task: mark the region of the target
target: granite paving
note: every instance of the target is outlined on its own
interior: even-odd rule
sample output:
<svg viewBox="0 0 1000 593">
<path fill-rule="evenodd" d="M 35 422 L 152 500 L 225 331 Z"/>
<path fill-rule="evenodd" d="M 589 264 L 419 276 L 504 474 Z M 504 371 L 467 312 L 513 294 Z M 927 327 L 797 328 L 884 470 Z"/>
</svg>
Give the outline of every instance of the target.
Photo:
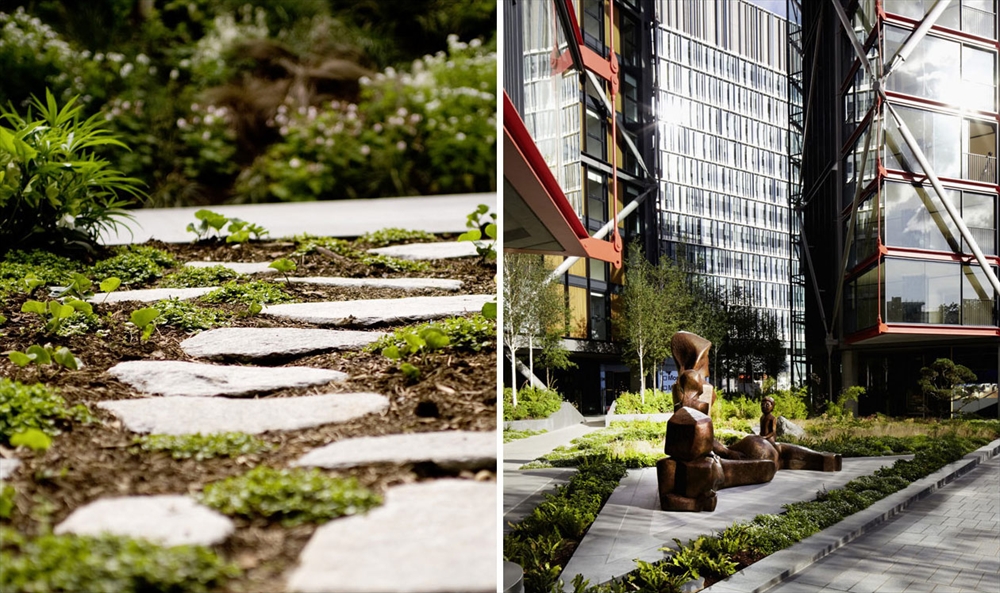
<svg viewBox="0 0 1000 593">
<path fill-rule="evenodd" d="M 497 432 L 489 432 L 457 431 L 412 433 L 345 439 L 311 451 L 295 462 L 295 466 L 315 466 L 330 469 L 354 467 L 374 463 L 408 463 L 431 462 L 443 468 L 455 470 L 495 469 L 497 453 Z"/>
<path fill-rule="evenodd" d="M 435 289 L 455 291 L 460 289 L 463 283 L 459 280 L 432 278 L 370 278 L 320 277 L 288 277 L 287 282 L 343 287 L 393 288 L 407 290 L 430 290 Z M 282 278 L 278 280 L 284 281 L 286 279 Z"/>
<path fill-rule="evenodd" d="M 268 431 L 304 429 L 327 424 L 345 422 L 373 413 L 382 413 L 388 409 L 389 401 L 384 395 L 363 392 L 359 393 L 342 393 L 266 399 L 235 399 L 208 397 L 159 397 L 101 402 L 96 405 L 111 412 L 132 432 L 180 435 L 200 433 L 237 432 L 256 434 Z"/>
<path fill-rule="evenodd" d="M 385 332 L 297 328 L 220 328 L 203 332 L 181 342 L 180 347 L 191 357 L 214 359 L 264 359 L 276 357 L 289 357 L 335 350 L 345 350 L 361 348 L 385 336 Z"/>
<path fill-rule="evenodd" d="M 21 460 L 14 458 L 0 458 L 0 480 L 5 480 L 13 474 L 21 464 Z"/>
<path fill-rule="evenodd" d="M 287 388 L 313 386 L 346 379 L 348 375 L 342 372 L 308 367 L 281 367 L 271 368 L 223 365 L 177 361 L 154 361 L 138 360 L 119 363 L 107 371 L 112 376 L 144 393 L 169 396 L 241 396 Z"/>
<path fill-rule="evenodd" d="M 334 520 L 318 528 L 301 554 L 299 564 L 290 574 L 288 585 L 289 591 L 301 593 L 494 593 L 497 589 L 497 483 L 466 480 L 441 479 L 394 487 L 387 491 L 384 504 L 364 515 Z"/>
<path fill-rule="evenodd" d="M 495 300 L 495 295 L 461 295 L 457 296 L 434 296 L 313 303 L 301 303 L 266 306 L 260 314 L 307 323 L 334 326 L 371 326 L 381 324 L 414 322 L 479 312 L 484 304 Z"/>
<path fill-rule="evenodd" d="M 369 253 L 394 257 L 409 260 L 425 260 L 448 259 L 478 256 L 476 246 L 471 242 L 467 241 L 454 242 L 416 243 L 370 249 Z"/>
<path fill-rule="evenodd" d="M 167 546 L 190 545 L 211 545 L 223 542 L 235 529 L 233 522 L 221 514 L 198 503 L 187 495 L 157 495 L 153 496 L 131 496 L 99 499 L 77 509 L 55 528 L 55 534 L 99 535 L 103 533 L 146 539 Z"/>
<path fill-rule="evenodd" d="M 199 287 L 195 288 L 160 288 L 154 289 L 120 290 L 110 293 L 97 293 L 87 301 L 95 304 L 123 302 L 154 302 L 166 299 L 176 298 L 182 300 L 187 300 L 203 296 L 219 287 Z"/>
</svg>

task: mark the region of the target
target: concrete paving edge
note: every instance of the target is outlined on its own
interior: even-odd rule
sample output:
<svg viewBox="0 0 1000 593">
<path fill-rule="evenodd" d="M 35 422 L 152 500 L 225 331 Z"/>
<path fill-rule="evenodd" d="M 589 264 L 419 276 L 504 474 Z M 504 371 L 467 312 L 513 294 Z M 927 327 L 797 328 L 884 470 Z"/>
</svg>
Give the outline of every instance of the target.
<svg viewBox="0 0 1000 593">
<path fill-rule="evenodd" d="M 888 520 L 905 509 L 1000 453 L 1000 438 L 946 466 L 922 479 L 832 526 L 762 560 L 709 587 L 702 589 L 700 593 L 763 593 L 805 569 L 812 564 Z"/>
</svg>

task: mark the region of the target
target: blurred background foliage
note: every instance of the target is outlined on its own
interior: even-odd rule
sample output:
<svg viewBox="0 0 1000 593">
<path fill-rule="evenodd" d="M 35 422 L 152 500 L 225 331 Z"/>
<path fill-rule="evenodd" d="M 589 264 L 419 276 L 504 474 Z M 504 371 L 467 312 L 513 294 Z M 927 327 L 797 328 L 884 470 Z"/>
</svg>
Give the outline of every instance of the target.
<svg viewBox="0 0 1000 593">
<path fill-rule="evenodd" d="M 496 151 L 496 0 L 86 0 L 0 0 L 0 103 L 22 109 L 33 95 L 42 96 L 48 87 L 62 103 L 79 95 L 86 114 L 100 114 L 131 150 L 106 155 L 120 170 L 149 184 L 144 204 L 151 207 L 495 191 Z"/>
</svg>

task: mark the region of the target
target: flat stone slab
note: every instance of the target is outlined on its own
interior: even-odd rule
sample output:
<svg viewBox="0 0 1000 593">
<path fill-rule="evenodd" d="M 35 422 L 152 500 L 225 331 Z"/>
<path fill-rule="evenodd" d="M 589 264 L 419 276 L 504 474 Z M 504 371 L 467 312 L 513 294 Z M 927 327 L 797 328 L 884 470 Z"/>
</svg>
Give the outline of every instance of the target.
<svg viewBox="0 0 1000 593">
<path fill-rule="evenodd" d="M 5 458 L 0 458 L 0 480 L 7 480 L 21 464 L 21 460 L 14 458 L 7 459 Z"/>
<path fill-rule="evenodd" d="M 462 281 L 458 280 L 431 278 L 354 278 L 332 277 L 289 277 L 287 282 L 322 285 L 340 287 L 358 287 L 393 288 L 407 290 L 439 289 L 444 290 L 459 290 L 462 286 Z"/>
<path fill-rule="evenodd" d="M 344 325 L 369 326 L 384 323 L 395 323 L 420 321 L 479 312 L 484 304 L 495 299 L 495 295 L 462 295 L 458 296 L 412 297 L 405 298 L 285 304 L 265 307 L 262 314 L 303 322 L 325 325 L 339 326 Z"/>
<path fill-rule="evenodd" d="M 389 399 L 382 395 L 362 392 L 264 399 L 235 399 L 203 397 L 161 397 L 99 402 L 98 406 L 111 412 L 122 421 L 126 428 L 134 432 L 177 435 L 201 433 L 240 432 L 258 434 L 269 431 L 305 429 L 326 424 L 345 422 L 373 413 L 380 413 L 388 409 Z"/>
<path fill-rule="evenodd" d="M 468 469 L 495 468 L 497 453 L 497 432 L 457 431 L 440 432 L 410 433 L 384 436 L 355 438 L 339 441 L 311 451 L 295 462 L 295 466 L 316 466 L 330 469 L 351 467 L 374 463 L 407 463 L 430 462 L 449 469 Z"/>
<path fill-rule="evenodd" d="M 103 533 L 147 539 L 166 546 L 189 545 L 212 545 L 224 541 L 235 529 L 233 522 L 221 514 L 198 503 L 187 495 L 158 495 L 154 496 L 132 496 L 99 499 L 76 510 L 54 530 L 56 534 L 98 535 Z"/>
<path fill-rule="evenodd" d="M 170 396 L 241 396 L 287 388 L 311 386 L 346 379 L 348 374 L 337 371 L 304 367 L 281 367 L 269 368 L 233 366 L 177 361 L 128 361 L 117 364 L 107 372 L 119 380 L 145 393 Z"/>
<path fill-rule="evenodd" d="M 221 359 L 231 358 L 242 359 L 257 359 L 294 356 L 336 350 L 359 349 L 385 336 L 385 332 L 294 328 L 220 328 L 203 332 L 181 342 L 180 346 L 188 355 L 198 358 Z"/>
<path fill-rule="evenodd" d="M 277 270 L 269 267 L 271 262 L 223 262 L 201 261 L 190 261 L 185 263 L 186 267 L 204 268 L 222 266 L 239 274 L 272 273 L 276 273 Z"/>
<path fill-rule="evenodd" d="M 318 528 L 301 554 L 299 566 L 292 571 L 288 583 L 289 591 L 299 593 L 412 593 L 497 592 L 497 488 L 494 482 L 442 479 L 395 487 L 386 492 L 385 504 L 364 515 L 334 520 Z"/>
<path fill-rule="evenodd" d="M 407 260 L 429 260 L 471 257 L 478 256 L 475 245 L 469 241 L 453 242 L 419 243 L 392 246 L 370 249 L 369 253 L 384 255 Z"/>
<path fill-rule="evenodd" d="M 187 300 L 203 296 L 219 287 L 197 287 L 195 288 L 172 288 L 125 290 L 108 293 L 97 293 L 87 301 L 91 303 L 99 304 L 104 302 L 108 303 L 123 302 L 155 302 L 161 300 L 175 298 L 182 300 Z"/>
</svg>

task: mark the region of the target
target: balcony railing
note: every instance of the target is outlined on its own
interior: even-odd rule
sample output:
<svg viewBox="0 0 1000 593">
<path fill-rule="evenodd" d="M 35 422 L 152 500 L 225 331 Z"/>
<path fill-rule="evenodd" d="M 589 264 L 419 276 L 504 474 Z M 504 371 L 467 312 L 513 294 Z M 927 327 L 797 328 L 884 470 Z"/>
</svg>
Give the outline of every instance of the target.
<svg viewBox="0 0 1000 593">
<path fill-rule="evenodd" d="M 967 165 L 966 178 L 971 180 L 992 183 L 997 183 L 997 157 L 988 154 L 966 153 L 966 161 Z"/>
<path fill-rule="evenodd" d="M 975 8 L 967 5 L 962 5 L 962 30 L 968 33 L 988 38 L 995 39 L 995 14 L 991 12 Z"/>
</svg>

